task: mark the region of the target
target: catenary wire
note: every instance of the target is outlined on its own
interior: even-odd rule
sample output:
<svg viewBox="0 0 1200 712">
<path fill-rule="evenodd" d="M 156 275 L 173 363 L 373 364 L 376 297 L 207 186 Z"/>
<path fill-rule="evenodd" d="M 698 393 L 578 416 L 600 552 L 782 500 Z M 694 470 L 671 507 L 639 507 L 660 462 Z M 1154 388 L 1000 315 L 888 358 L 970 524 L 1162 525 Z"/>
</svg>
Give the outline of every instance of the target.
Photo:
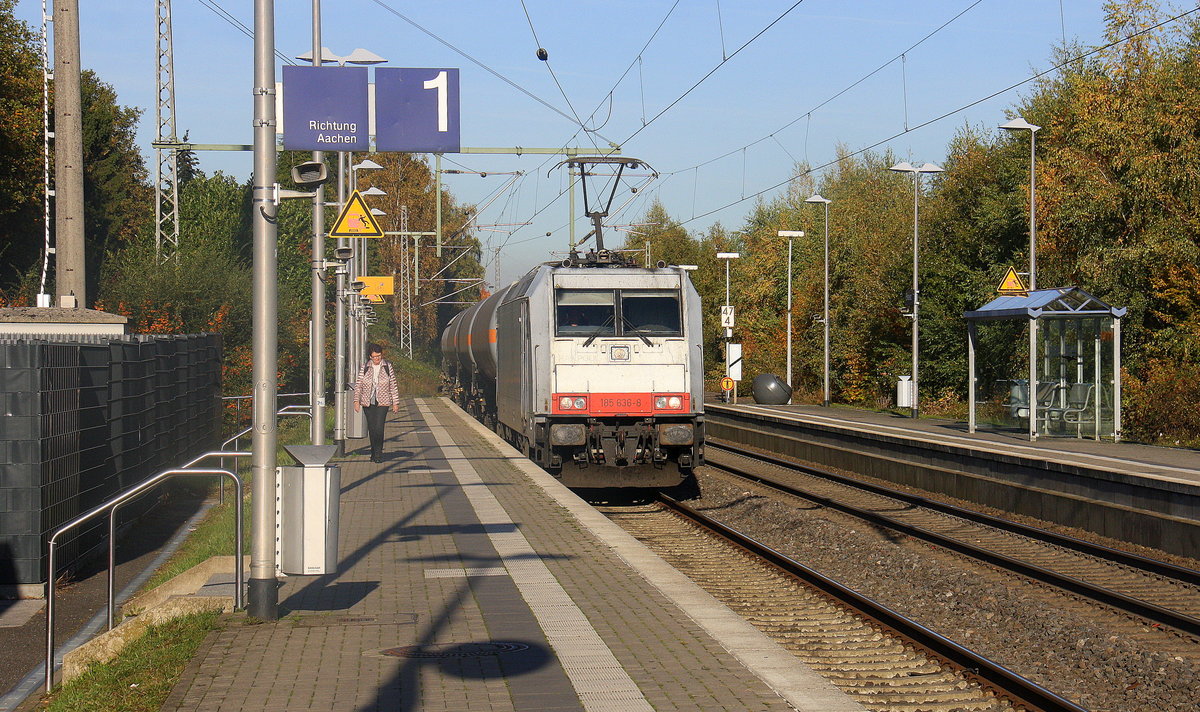
<svg viewBox="0 0 1200 712">
<path fill-rule="evenodd" d="M 908 47 L 874 69 L 804 112 L 767 135 L 738 148 L 692 166 L 665 172 L 663 175 L 686 172 L 716 162 L 770 139 L 774 139 L 775 135 L 789 128 L 805 118 L 811 118 L 812 114 L 839 98 L 902 58 L 927 41 L 983 2 L 983 0 L 976 0 L 974 2 Z"/>
<path fill-rule="evenodd" d="M 252 39 L 255 36 L 253 30 L 248 27 L 225 9 L 215 0 L 196 0 L 202 5 L 216 14 L 228 23 Z M 274 53 L 282 62 L 292 65 L 298 64 L 292 58 L 288 57 L 279 50 L 277 48 Z"/>
<path fill-rule="evenodd" d="M 591 137 L 594 129 L 589 129 L 579 116 L 553 68 L 547 55 L 546 58 L 542 60 L 555 84 L 575 119 L 575 121 L 589 137 L 595 146 L 594 138 Z M 520 0 L 523 11 L 535 43 L 542 49 L 543 46 L 538 36 L 533 22 L 524 0 Z"/>
<path fill-rule="evenodd" d="M 382 0 L 371 0 L 388 12 L 407 23 L 449 49 L 520 92 L 581 128 L 587 130 L 578 120 L 547 101 L 539 97 L 463 50 L 431 31 L 397 10 Z M 611 143 L 610 139 L 598 133 L 599 138 Z"/>
<path fill-rule="evenodd" d="M 848 153 L 818 166 L 808 168 L 801 174 L 793 176 L 745 197 L 709 211 L 680 221 L 681 225 L 693 222 L 784 186 L 802 175 L 811 175 L 823 169 L 837 164 L 844 160 L 860 155 L 905 135 L 916 131 L 1018 88 L 1055 72 L 1070 64 L 1077 63 L 1094 55 L 1153 31 L 1159 28 L 1200 11 L 1200 6 L 1169 18 L 1119 39 L 1074 56 L 1058 64 L 999 90 L 876 142 Z"/>
<path fill-rule="evenodd" d="M 626 143 L 636 136 L 679 103 L 723 66 L 774 26 L 804 2 L 804 0 L 797 0 L 794 4 L 769 23 L 727 57 L 724 58 L 678 97 L 652 117 L 625 139 L 622 144 Z"/>
</svg>

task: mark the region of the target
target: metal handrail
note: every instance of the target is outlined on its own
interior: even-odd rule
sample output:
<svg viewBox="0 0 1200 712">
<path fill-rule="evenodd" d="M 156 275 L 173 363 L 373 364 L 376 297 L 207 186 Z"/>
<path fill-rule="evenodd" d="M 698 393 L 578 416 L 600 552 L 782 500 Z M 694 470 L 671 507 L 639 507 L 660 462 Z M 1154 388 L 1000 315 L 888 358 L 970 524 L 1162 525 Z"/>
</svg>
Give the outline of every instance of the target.
<svg viewBox="0 0 1200 712">
<path fill-rule="evenodd" d="M 313 416 L 311 410 L 311 406 L 303 405 L 288 405 L 276 411 L 276 416 L 299 415 L 308 416 L 311 420 Z M 248 426 L 222 443 L 222 447 L 232 444 L 236 447 L 239 439 L 253 430 L 253 426 Z M 291 410 L 293 409 L 305 409 L 303 410 Z"/>
<path fill-rule="evenodd" d="M 253 400 L 253 394 L 248 395 L 230 396 L 222 396 L 222 401 L 233 401 L 235 405 L 235 424 L 240 422 L 240 413 L 243 400 Z M 277 394 L 276 398 L 282 398 L 302 396 L 309 396 L 309 392 L 301 392 L 297 393 L 291 393 Z"/>
<path fill-rule="evenodd" d="M 61 526 L 50 535 L 48 542 L 48 559 L 45 687 L 48 693 L 52 689 L 54 669 L 54 625 L 55 613 L 56 551 L 58 536 L 107 512 L 110 518 L 109 525 L 108 609 L 109 629 L 113 627 L 115 611 L 114 577 L 115 567 L 115 511 L 121 505 L 139 496 L 166 479 L 176 476 L 219 476 L 231 478 L 235 483 L 237 492 L 241 493 L 242 481 L 235 473 L 224 469 L 189 469 L 192 465 L 211 457 L 231 457 L 250 456 L 249 452 L 217 451 L 203 454 L 180 468 L 162 471 Z M 236 510 L 235 553 L 235 609 L 243 608 L 242 580 L 243 576 L 241 556 L 243 545 L 243 506 L 242 497 L 235 497 Z"/>
<path fill-rule="evenodd" d="M 249 395 L 225 396 L 220 397 L 223 400 L 245 400 L 254 398 L 253 394 L 247 394 Z M 301 396 L 305 396 L 309 395 L 308 392 L 298 392 L 294 393 L 287 393 L 277 394 L 277 398 Z"/>
<path fill-rule="evenodd" d="M 276 416 L 287 415 L 301 415 L 309 417 L 311 421 L 313 416 L 311 407 L 307 405 L 294 404 L 292 405 L 285 406 L 276 412 Z"/>
</svg>

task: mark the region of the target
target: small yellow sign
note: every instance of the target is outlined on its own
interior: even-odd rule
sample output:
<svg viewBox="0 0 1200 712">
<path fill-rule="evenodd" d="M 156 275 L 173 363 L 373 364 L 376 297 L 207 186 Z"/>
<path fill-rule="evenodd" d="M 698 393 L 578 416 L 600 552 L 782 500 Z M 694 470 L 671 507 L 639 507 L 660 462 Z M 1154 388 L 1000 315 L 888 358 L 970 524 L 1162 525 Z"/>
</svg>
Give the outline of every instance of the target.
<svg viewBox="0 0 1200 712">
<path fill-rule="evenodd" d="M 997 288 L 997 292 L 1010 295 L 1025 294 L 1028 290 L 1013 267 L 1010 266 L 1001 283 Z"/>
<path fill-rule="evenodd" d="M 732 391 L 734 387 L 734 379 L 728 376 L 722 378 L 720 384 L 723 391 Z"/>
<path fill-rule="evenodd" d="M 363 282 L 365 286 L 360 293 L 364 295 L 394 295 L 394 276 L 358 276 L 356 279 Z"/>
<path fill-rule="evenodd" d="M 375 217 L 371 214 L 361 193 L 356 189 L 341 211 L 330 233 L 332 237 L 378 238 L 383 236 L 383 231 Z"/>
<path fill-rule="evenodd" d="M 376 304 L 381 304 L 385 301 L 381 295 L 375 294 L 363 294 L 369 303 Z"/>
</svg>

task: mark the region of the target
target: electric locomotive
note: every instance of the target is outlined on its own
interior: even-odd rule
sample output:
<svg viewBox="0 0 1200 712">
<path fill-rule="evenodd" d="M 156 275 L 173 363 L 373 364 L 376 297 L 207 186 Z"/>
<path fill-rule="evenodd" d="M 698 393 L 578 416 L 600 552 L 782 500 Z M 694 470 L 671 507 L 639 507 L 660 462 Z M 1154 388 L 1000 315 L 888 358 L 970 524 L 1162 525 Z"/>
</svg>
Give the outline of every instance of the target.
<svg viewBox="0 0 1200 712">
<path fill-rule="evenodd" d="M 678 484 L 704 459 L 702 341 L 700 299 L 685 270 L 660 263 L 656 268 L 637 267 L 616 253 L 599 250 L 584 257 L 539 265 L 519 280 L 455 316 L 441 337 L 447 389 L 461 406 L 522 450 L 529 457 L 571 487 L 667 487 Z"/>
</svg>

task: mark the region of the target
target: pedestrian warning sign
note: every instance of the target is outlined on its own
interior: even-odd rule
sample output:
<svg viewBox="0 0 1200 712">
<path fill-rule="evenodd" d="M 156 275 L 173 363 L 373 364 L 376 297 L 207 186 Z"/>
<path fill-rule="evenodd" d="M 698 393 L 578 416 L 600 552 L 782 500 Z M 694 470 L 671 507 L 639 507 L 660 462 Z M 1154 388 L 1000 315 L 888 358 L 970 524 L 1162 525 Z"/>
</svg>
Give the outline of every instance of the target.
<svg viewBox="0 0 1200 712">
<path fill-rule="evenodd" d="M 330 237 L 359 238 L 378 238 L 383 236 L 383 232 L 377 220 L 371 213 L 359 191 L 355 189 L 340 213 L 330 233 Z"/>
<path fill-rule="evenodd" d="M 1010 266 L 1001 283 L 997 288 L 997 293 L 1012 295 L 1025 294 L 1028 290 L 1013 267 Z"/>
</svg>

